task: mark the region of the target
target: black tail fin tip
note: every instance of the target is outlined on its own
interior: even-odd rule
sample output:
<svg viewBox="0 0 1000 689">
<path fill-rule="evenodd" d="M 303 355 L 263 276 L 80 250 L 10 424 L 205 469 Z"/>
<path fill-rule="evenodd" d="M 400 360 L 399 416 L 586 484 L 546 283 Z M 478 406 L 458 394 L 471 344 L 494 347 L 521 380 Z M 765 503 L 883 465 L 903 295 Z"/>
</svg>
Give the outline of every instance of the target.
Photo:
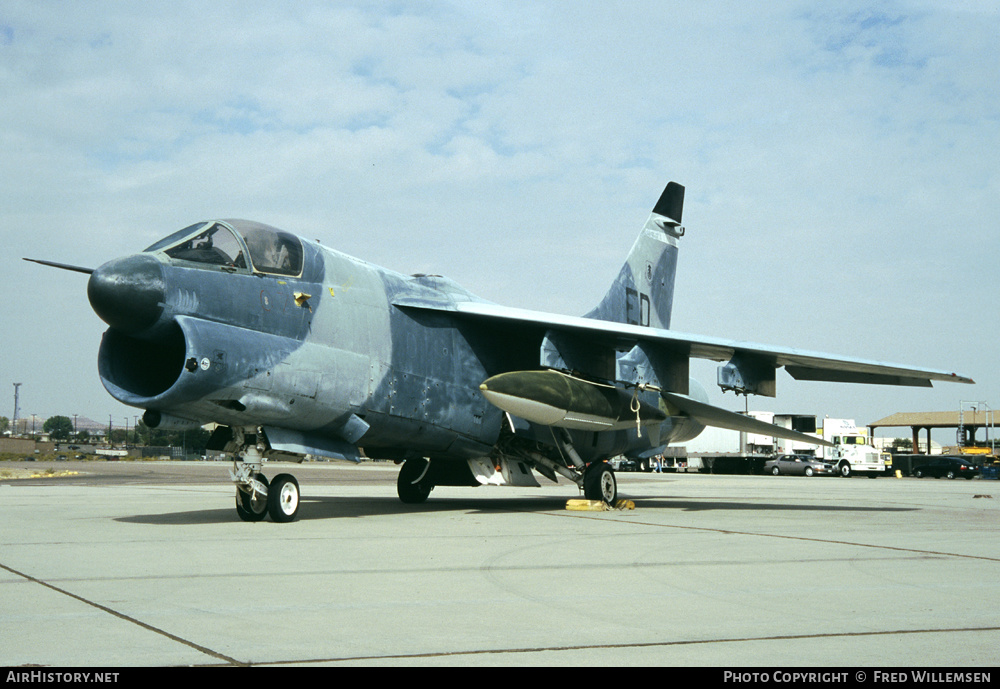
<svg viewBox="0 0 1000 689">
<path fill-rule="evenodd" d="M 660 197 L 652 212 L 666 217 L 678 223 L 682 222 L 682 215 L 684 199 L 685 187 L 674 182 L 669 182 Z"/>
<path fill-rule="evenodd" d="M 631 324 L 669 330 L 676 269 L 678 246 L 677 238 L 684 234 L 680 225 L 685 187 L 671 181 L 666 187 L 634 243 L 618 276 L 598 306 L 586 314 L 587 317 L 613 322 Z"/>
</svg>

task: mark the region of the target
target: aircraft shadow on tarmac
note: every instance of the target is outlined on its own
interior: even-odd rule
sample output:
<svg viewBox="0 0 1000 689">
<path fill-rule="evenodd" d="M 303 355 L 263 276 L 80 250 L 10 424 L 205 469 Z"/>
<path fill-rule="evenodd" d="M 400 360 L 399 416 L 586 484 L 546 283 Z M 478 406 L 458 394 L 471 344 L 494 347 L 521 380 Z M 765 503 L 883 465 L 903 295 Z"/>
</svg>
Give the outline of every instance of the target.
<svg viewBox="0 0 1000 689">
<path fill-rule="evenodd" d="M 413 505 L 404 504 L 394 497 L 303 497 L 297 521 L 354 518 L 440 512 L 468 512 L 472 514 L 495 514 L 515 512 L 565 512 L 567 498 L 554 496 L 502 498 L 431 497 L 425 504 Z M 643 510 L 667 510 L 687 512 L 706 511 L 757 511 L 846 513 L 857 512 L 886 513 L 916 511 L 916 508 L 848 506 L 842 505 L 744 502 L 639 496 L 627 497 L 635 503 L 636 508 L 619 514 L 637 515 Z M 196 525 L 231 522 L 241 523 L 233 507 L 143 515 L 117 518 L 118 522 L 157 525 Z M 573 512 L 577 515 L 608 513 Z"/>
<path fill-rule="evenodd" d="M 414 505 L 404 504 L 394 497 L 308 497 L 303 495 L 297 521 L 352 518 L 438 512 L 469 512 L 479 514 L 494 514 L 514 512 L 540 512 L 565 510 L 566 499 L 551 497 L 496 499 L 455 498 L 431 499 L 424 504 Z M 193 525 L 232 522 L 241 523 L 233 507 L 121 517 L 116 522 L 161 525 Z"/>
<path fill-rule="evenodd" d="M 916 511 L 918 508 L 856 506 L 846 505 L 812 504 L 773 503 L 721 501 L 694 499 L 634 496 L 629 498 L 635 503 L 637 510 L 645 508 L 662 509 L 666 508 L 687 511 L 726 510 L 823 512 L 842 513 L 859 512 L 890 513 Z"/>
</svg>

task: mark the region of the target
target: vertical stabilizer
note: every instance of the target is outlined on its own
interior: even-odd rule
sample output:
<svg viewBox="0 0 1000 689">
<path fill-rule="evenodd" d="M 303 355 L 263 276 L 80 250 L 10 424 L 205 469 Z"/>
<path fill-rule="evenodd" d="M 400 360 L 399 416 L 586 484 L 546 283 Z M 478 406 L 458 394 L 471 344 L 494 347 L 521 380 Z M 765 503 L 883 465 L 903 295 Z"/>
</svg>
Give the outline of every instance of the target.
<svg viewBox="0 0 1000 689">
<path fill-rule="evenodd" d="M 681 223 L 685 187 L 671 181 L 664 190 L 634 244 L 618 276 L 598 306 L 585 315 L 589 318 L 667 329 L 670 325 L 677 258 L 677 239 L 685 234 Z"/>
</svg>

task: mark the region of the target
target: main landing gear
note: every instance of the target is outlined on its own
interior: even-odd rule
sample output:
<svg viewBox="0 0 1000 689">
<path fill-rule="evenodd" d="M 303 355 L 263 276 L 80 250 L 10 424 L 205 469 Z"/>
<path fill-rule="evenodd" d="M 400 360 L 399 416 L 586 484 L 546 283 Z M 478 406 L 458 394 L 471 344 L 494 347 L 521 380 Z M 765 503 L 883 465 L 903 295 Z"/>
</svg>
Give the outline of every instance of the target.
<svg viewBox="0 0 1000 689">
<path fill-rule="evenodd" d="M 397 494 L 402 502 L 408 504 L 419 504 L 426 501 L 434 486 L 428 479 L 428 474 L 430 467 L 430 461 L 425 458 L 407 459 L 403 464 L 397 478 Z"/>
<path fill-rule="evenodd" d="M 420 504 L 425 502 L 436 485 L 473 486 L 494 483 L 488 479 L 500 476 L 500 468 L 496 467 L 497 474 L 490 474 L 491 469 L 483 471 L 482 462 L 477 465 L 482 474 L 474 474 L 463 461 L 433 464 L 437 461 L 418 457 L 404 460 L 397 478 L 397 493 L 400 500 L 407 504 Z M 617 482 L 614 472 L 609 464 L 602 460 L 586 464 L 576 455 L 572 466 L 566 466 L 536 452 L 522 454 L 517 460 L 509 460 L 512 466 L 520 467 L 520 471 L 526 471 L 525 467 L 530 466 L 554 482 L 558 473 L 577 484 L 588 500 L 603 502 L 614 507 L 617 502 Z M 495 485 L 531 485 L 538 486 L 538 482 L 518 482 L 506 474 Z"/>
<path fill-rule="evenodd" d="M 617 482 L 612 468 L 604 459 L 585 464 L 571 442 L 571 437 L 565 429 L 560 429 L 561 433 L 556 433 L 554 429 L 552 437 L 564 458 L 568 459 L 567 463 L 572 465 L 571 472 L 567 477 L 575 481 L 582 489 L 586 500 L 601 501 L 613 507 L 617 501 Z M 560 473 L 567 475 L 560 467 L 552 466 Z"/>
<path fill-rule="evenodd" d="M 617 500 L 617 482 L 612 468 L 603 460 L 589 464 L 584 473 L 583 482 L 584 494 L 587 500 L 601 501 L 613 506 Z"/>
</svg>

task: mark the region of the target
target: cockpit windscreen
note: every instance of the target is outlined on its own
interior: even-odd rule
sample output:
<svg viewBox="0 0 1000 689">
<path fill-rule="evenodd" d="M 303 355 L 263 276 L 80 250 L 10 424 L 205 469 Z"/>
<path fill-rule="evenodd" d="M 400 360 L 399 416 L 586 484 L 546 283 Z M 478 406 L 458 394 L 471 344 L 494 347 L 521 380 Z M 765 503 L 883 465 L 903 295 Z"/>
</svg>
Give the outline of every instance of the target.
<svg viewBox="0 0 1000 689">
<path fill-rule="evenodd" d="M 242 234 L 247 245 L 254 269 L 261 272 L 292 276 L 302 274 L 303 250 L 300 240 L 292 234 L 264 225 L 247 223 L 247 226 L 237 227 Z"/>
<path fill-rule="evenodd" d="M 302 243 L 295 235 L 264 224 L 245 220 L 225 220 L 192 225 L 163 239 L 149 247 L 146 251 L 164 251 L 170 258 L 190 262 L 230 268 L 251 269 L 256 272 L 298 277 L 303 272 L 304 252 Z"/>
<path fill-rule="evenodd" d="M 185 242 L 166 250 L 166 254 L 172 258 L 200 263 L 241 268 L 246 268 L 246 263 L 239 242 L 230 230 L 217 222 Z"/>
</svg>

